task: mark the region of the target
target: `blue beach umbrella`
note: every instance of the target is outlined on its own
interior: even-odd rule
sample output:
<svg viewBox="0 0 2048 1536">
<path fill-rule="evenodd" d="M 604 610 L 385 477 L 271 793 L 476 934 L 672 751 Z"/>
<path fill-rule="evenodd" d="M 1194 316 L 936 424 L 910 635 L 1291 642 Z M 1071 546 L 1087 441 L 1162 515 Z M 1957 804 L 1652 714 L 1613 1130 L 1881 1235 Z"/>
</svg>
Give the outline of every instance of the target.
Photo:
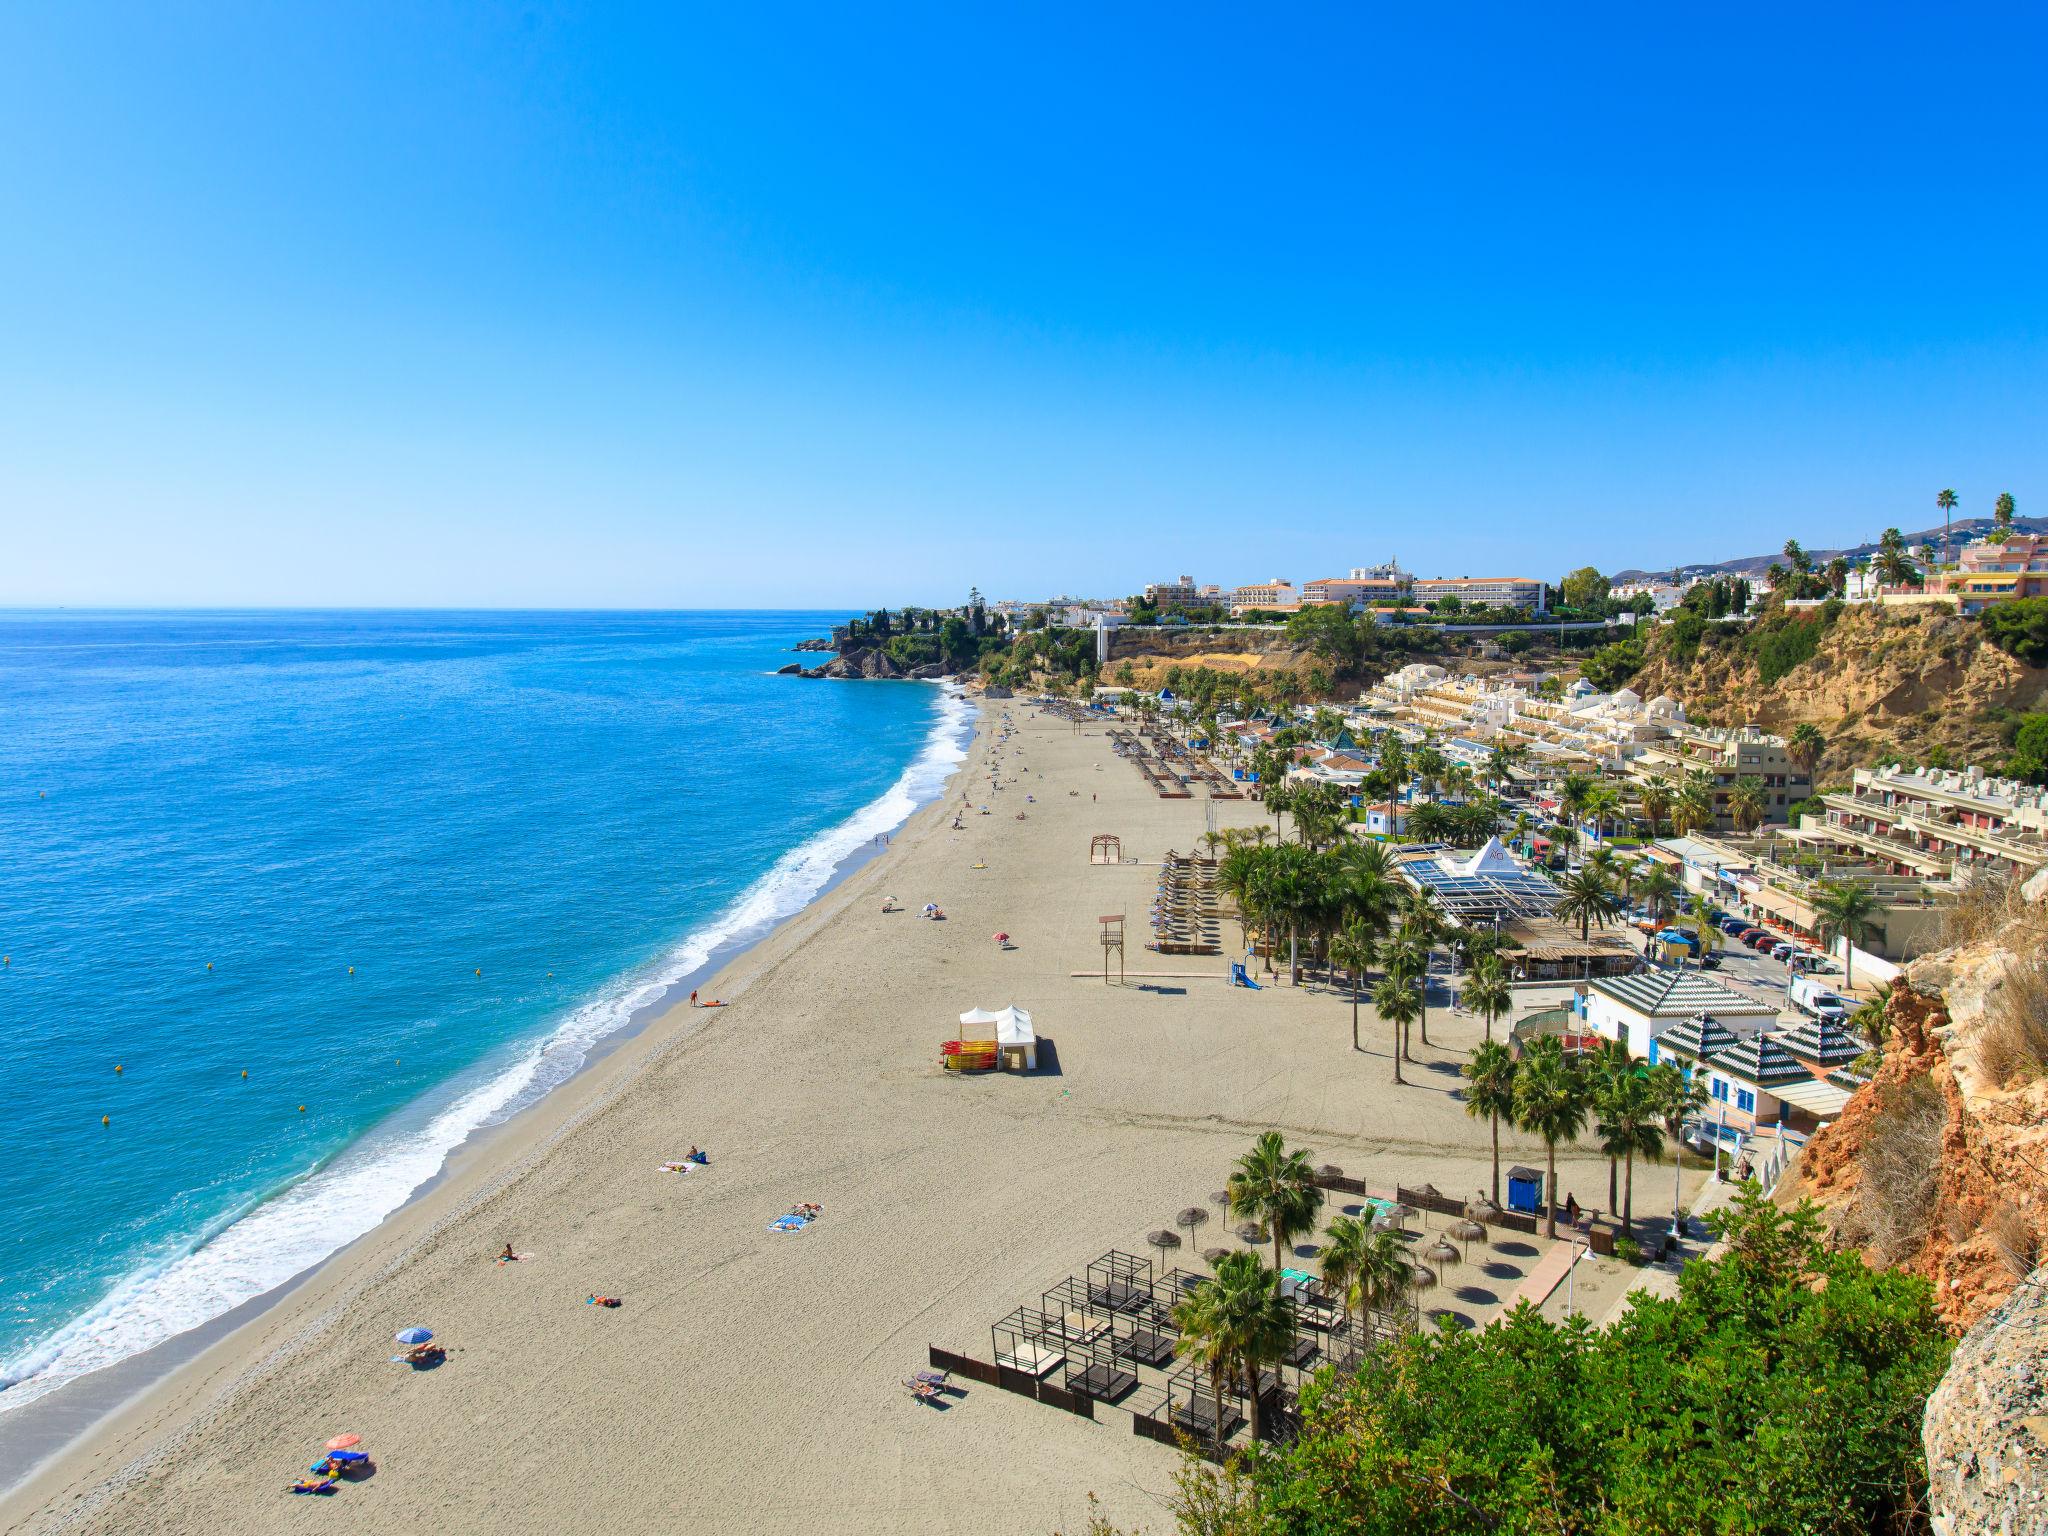
<svg viewBox="0 0 2048 1536">
<path fill-rule="evenodd" d="M 433 1333 L 427 1328 L 414 1326 L 400 1331 L 395 1335 L 396 1342 L 409 1346 L 427 1343 L 433 1338 Z"/>
</svg>

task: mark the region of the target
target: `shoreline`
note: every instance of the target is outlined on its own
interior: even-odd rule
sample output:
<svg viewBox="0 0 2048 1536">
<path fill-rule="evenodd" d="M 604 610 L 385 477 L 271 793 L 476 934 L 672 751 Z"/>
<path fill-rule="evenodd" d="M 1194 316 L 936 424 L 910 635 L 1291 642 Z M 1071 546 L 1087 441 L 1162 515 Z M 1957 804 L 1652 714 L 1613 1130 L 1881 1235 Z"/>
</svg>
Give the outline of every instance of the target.
<svg viewBox="0 0 2048 1536">
<path fill-rule="evenodd" d="M 502 1141 L 658 1026 L 690 1023 L 688 994 L 706 987 L 817 908 L 860 871 L 886 858 L 922 814 L 941 802 L 974 749 L 981 729 L 979 701 L 974 695 L 959 694 L 967 715 L 958 723 L 939 716 L 911 762 L 870 801 L 850 815 L 842 827 L 884 802 L 934 749 L 950 741 L 960 749 L 927 799 L 915 800 L 907 816 L 837 857 L 824 882 L 798 907 L 757 930 L 716 940 L 698 965 L 661 985 L 657 995 L 634 1007 L 619 1026 L 591 1040 L 571 1073 L 504 1117 L 477 1124 L 448 1149 L 439 1167 L 375 1224 L 313 1263 L 216 1316 L 109 1365 L 78 1375 L 0 1416 L 0 1511 L 47 1466 L 139 1399 L 269 1312 L 445 1186 L 464 1177 Z M 436 1095 L 448 1093 L 461 1074 L 363 1130 L 323 1168 L 392 1125 L 426 1113 Z M 753 885 L 697 926 L 716 924 L 776 872 L 780 860 Z M 837 829 L 828 828 L 783 854 L 785 858 Z M 693 1021 L 701 1028 L 713 1022 L 709 1016 Z"/>
<path fill-rule="evenodd" d="M 1486 1133 L 1455 1097 L 1456 1067 L 1479 1035 L 1478 1021 L 1438 1013 L 1406 1088 L 1393 1087 L 1382 1027 L 1371 1021 L 1354 1050 L 1348 998 L 1316 986 L 1226 987 L 1226 955 L 1179 965 L 1187 980 L 1103 982 L 1096 914 L 1147 910 L 1165 850 L 1190 848 L 1205 824 L 1264 823 L 1257 803 L 1162 800 L 1091 730 L 1038 714 L 1027 704 L 980 701 L 972 744 L 941 795 L 912 814 L 891 845 L 725 967 L 712 985 L 736 1005 L 707 1022 L 673 1009 L 276 1303 L 125 1404 L 0 1500 L 0 1532 L 259 1536 L 333 1521 L 280 1490 L 329 1434 L 359 1432 L 378 1472 L 338 1492 L 350 1531 L 385 1536 L 429 1523 L 503 1533 L 683 1529 L 877 1533 L 921 1522 L 973 1536 L 1030 1536 L 1087 1525 L 1091 1489 L 1112 1522 L 1163 1529 L 1177 1461 L 1107 1406 L 1093 1423 L 1007 1392 L 973 1388 L 940 1413 L 902 1391 L 930 1345 L 984 1357 L 993 1323 L 1111 1250 L 1145 1253 L 1145 1233 L 1214 1190 L 1256 1133 L 1268 1129 L 1378 1187 L 1482 1188 Z M 1041 1036 L 1038 1070 L 965 1077 L 938 1065 L 961 1009 L 1015 1004 L 1033 1012 Z M 1478 1322 L 1536 1253 L 1502 1249 L 1442 1298 Z M 450 1349 L 441 1368 L 416 1374 L 387 1364 L 394 1328 L 433 1326 Z M 1560 1180 L 1586 1194 L 1606 1180 L 1598 1154 L 1560 1150 Z M 1133 864 L 1092 865 L 1090 836 L 1115 830 Z M 800 1200 L 825 1212 L 801 1233 L 767 1230 Z M 657 1171 L 693 1143 L 713 1159 L 684 1178 Z M 1541 1158 L 1540 1144 L 1504 1134 L 1503 1159 Z M 625 1298 L 613 1313 L 585 1305 L 591 1293 Z M 507 1241 L 532 1263 L 491 1264 Z M 944 907 L 948 922 L 918 921 L 924 901 Z"/>
</svg>

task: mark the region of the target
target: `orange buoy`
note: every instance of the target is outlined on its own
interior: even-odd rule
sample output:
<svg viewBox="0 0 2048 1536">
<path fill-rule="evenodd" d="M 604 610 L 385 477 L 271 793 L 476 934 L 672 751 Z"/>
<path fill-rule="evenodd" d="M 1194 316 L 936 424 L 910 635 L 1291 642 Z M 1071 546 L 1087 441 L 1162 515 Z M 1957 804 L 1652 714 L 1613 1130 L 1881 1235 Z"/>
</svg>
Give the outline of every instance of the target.
<svg viewBox="0 0 2048 1536">
<path fill-rule="evenodd" d="M 306 1106 L 302 1104 L 298 1108 L 298 1112 L 303 1114 L 305 1112 Z"/>
<path fill-rule="evenodd" d="M 481 972 L 480 968 L 477 968 L 474 974 L 479 977 L 481 976 Z"/>
<path fill-rule="evenodd" d="M 124 1069 L 121 1064 L 117 1064 L 114 1070 L 117 1075 L 121 1075 Z"/>
<path fill-rule="evenodd" d="M 246 1069 L 243 1069 L 241 1074 L 242 1078 L 246 1080 L 248 1077 L 248 1073 Z"/>
<path fill-rule="evenodd" d="M 104 1128 L 110 1124 L 110 1116 L 103 1114 L 102 1119 L 102 1124 Z"/>
</svg>

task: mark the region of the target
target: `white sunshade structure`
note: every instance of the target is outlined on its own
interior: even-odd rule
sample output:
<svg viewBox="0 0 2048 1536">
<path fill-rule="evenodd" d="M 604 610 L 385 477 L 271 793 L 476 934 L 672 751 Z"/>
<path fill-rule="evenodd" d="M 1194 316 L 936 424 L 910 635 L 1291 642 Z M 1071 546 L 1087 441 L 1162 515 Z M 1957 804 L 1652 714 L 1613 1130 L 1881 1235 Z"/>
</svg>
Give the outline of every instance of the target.
<svg viewBox="0 0 2048 1536">
<path fill-rule="evenodd" d="M 977 1026 L 984 1030 L 991 1028 L 1000 1049 L 1006 1052 L 1014 1050 L 1020 1054 L 1025 1068 L 1033 1071 L 1036 1067 L 1036 1037 L 1030 1013 L 1013 1006 L 994 1012 L 978 1008 L 970 1010 L 959 1016 L 962 1026 Z M 989 1037 L 985 1033 L 975 1037 L 984 1039 Z"/>
</svg>

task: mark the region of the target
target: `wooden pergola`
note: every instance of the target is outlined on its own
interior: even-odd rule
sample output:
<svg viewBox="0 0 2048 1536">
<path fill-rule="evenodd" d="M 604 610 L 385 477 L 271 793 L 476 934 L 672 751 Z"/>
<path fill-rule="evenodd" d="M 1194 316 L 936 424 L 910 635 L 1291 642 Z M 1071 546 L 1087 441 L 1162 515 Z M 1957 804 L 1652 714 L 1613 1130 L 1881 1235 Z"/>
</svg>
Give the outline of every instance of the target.
<svg viewBox="0 0 2048 1536">
<path fill-rule="evenodd" d="M 1097 834 L 1091 839 L 1090 858 L 1091 865 L 1121 864 L 1121 849 L 1120 838 L 1113 834 Z"/>
</svg>

